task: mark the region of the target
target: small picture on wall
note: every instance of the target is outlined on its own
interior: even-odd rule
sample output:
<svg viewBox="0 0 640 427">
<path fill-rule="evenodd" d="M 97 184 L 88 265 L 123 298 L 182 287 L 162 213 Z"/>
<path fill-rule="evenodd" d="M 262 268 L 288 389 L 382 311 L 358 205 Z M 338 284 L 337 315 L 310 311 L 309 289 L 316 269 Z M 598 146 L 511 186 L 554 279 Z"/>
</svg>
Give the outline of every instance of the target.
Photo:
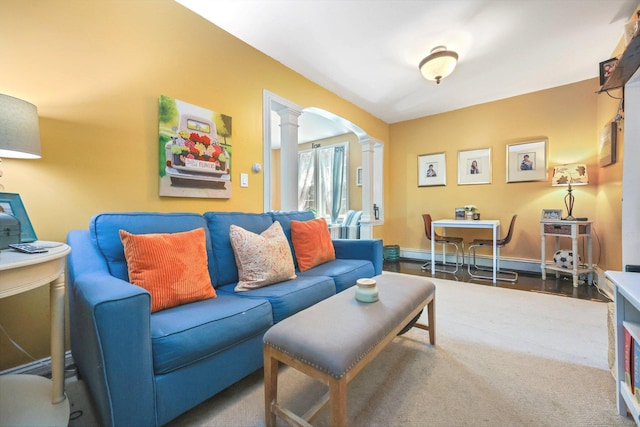
<svg viewBox="0 0 640 427">
<path fill-rule="evenodd" d="M 542 138 L 538 140 L 524 142 L 520 143 L 508 144 L 506 149 L 507 165 L 507 183 L 533 181 L 545 181 L 547 178 L 546 174 L 547 170 L 547 138 Z"/>
<path fill-rule="evenodd" d="M 435 153 L 431 154 L 418 155 L 418 187 L 433 186 L 441 186 L 446 185 L 446 157 L 445 153 Z"/>
<path fill-rule="evenodd" d="M 617 123 L 613 121 L 605 126 L 601 131 L 599 137 L 599 165 L 602 167 L 616 163 L 617 127 Z"/>
<path fill-rule="evenodd" d="M 521 171 L 535 170 L 536 169 L 535 160 L 535 152 L 528 152 L 530 153 L 518 154 L 519 161 L 520 166 L 519 166 Z"/>
<path fill-rule="evenodd" d="M 491 183 L 491 148 L 483 148 L 485 149 L 463 150 L 458 152 L 458 184 L 487 184 Z"/>
<path fill-rule="evenodd" d="M 602 86 L 610 76 L 613 72 L 616 67 L 618 62 L 618 58 L 612 58 L 607 60 L 600 63 L 599 72 L 600 82 L 600 86 Z"/>
</svg>

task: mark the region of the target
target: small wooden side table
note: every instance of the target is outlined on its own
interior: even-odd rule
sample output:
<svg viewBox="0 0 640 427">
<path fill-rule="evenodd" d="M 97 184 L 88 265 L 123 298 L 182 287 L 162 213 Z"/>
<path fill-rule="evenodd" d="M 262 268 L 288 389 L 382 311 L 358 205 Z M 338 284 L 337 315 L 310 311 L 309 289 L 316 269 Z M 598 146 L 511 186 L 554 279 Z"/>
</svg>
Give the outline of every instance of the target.
<svg viewBox="0 0 640 427">
<path fill-rule="evenodd" d="M 541 246 L 541 264 L 542 280 L 546 280 L 546 270 L 554 270 L 557 278 L 560 272 L 571 274 L 574 288 L 578 286 L 578 279 L 580 274 L 588 273 L 588 284 L 591 285 L 593 281 L 593 277 L 594 267 L 592 263 L 592 238 L 591 233 L 592 221 L 550 220 L 541 220 L 540 224 Z M 546 236 L 554 236 L 554 251 L 560 250 L 559 239 L 562 237 L 571 239 L 571 249 L 574 256 L 574 260 L 572 268 L 568 269 L 557 266 L 555 263 L 546 261 Z M 587 259 L 586 268 L 579 267 L 578 258 L 578 241 L 579 237 L 585 237 L 587 242 Z"/>
<path fill-rule="evenodd" d="M 8 375 L 0 376 L 0 426 L 67 426 L 69 421 L 69 403 L 64 391 L 64 331 L 65 279 L 64 272 L 66 257 L 72 248 L 63 243 L 38 241 L 33 244 L 46 247 L 49 252 L 38 254 L 25 254 L 9 249 L 0 250 L 0 298 L 18 294 L 46 285 L 50 287 L 51 343 L 51 357 L 52 379 L 31 375 Z"/>
</svg>

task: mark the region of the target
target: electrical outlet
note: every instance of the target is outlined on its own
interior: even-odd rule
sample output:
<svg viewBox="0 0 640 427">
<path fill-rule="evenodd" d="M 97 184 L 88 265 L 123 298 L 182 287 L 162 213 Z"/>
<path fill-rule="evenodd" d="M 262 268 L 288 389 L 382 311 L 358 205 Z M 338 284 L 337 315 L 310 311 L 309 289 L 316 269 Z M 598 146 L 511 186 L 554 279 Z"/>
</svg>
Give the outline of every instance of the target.
<svg viewBox="0 0 640 427">
<path fill-rule="evenodd" d="M 244 173 L 241 173 L 240 176 L 240 187 L 247 187 L 249 186 L 248 179 L 248 174 Z"/>
</svg>

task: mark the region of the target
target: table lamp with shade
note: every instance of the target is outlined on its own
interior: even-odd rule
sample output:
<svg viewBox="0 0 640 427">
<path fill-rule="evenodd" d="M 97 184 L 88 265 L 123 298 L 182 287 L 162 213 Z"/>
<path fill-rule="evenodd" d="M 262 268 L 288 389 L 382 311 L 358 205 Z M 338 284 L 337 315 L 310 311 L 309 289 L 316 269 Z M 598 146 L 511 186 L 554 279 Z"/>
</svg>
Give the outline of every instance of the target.
<svg viewBox="0 0 640 427">
<path fill-rule="evenodd" d="M 568 192 L 564 199 L 567 212 L 567 217 L 563 220 L 577 220 L 573 215 L 573 210 L 575 199 L 573 192 L 572 186 L 588 184 L 588 177 L 587 168 L 585 164 L 574 163 L 574 164 L 559 165 L 554 168 L 552 180 L 552 186 L 568 186 Z"/>
<path fill-rule="evenodd" d="M 0 93 L 0 163 L 2 158 L 36 159 L 41 157 L 41 153 L 39 127 L 37 107 L 30 103 L 23 100 L 6 95 Z M 0 190 L 5 189 L 0 183 Z M 0 169 L 0 178 L 3 172 Z"/>
</svg>

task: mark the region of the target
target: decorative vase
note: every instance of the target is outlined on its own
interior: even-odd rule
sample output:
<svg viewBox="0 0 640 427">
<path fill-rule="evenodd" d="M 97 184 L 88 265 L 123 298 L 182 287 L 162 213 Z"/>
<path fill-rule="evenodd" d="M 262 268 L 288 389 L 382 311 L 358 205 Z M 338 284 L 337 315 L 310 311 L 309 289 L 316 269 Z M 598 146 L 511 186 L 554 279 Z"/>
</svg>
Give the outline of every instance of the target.
<svg viewBox="0 0 640 427">
<path fill-rule="evenodd" d="M 475 214 L 471 211 L 466 211 L 465 214 L 465 219 L 468 220 L 473 220 L 473 215 Z"/>
</svg>

